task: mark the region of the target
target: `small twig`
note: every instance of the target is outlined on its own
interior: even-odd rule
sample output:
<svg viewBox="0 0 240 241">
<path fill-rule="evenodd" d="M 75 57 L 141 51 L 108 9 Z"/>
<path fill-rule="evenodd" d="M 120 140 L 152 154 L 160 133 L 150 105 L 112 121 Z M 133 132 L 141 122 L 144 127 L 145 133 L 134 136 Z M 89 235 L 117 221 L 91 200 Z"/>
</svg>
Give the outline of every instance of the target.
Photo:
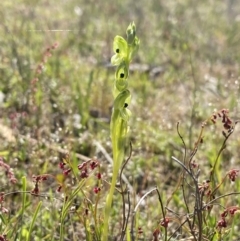
<svg viewBox="0 0 240 241">
<path fill-rule="evenodd" d="M 226 147 L 227 140 L 228 140 L 232 133 L 233 133 L 234 129 L 232 129 L 231 132 L 228 133 L 228 135 L 226 135 L 222 145 L 218 153 L 215 161 L 210 174 L 210 179 L 211 183 L 213 181 L 213 177 L 217 163 L 221 154 Z"/>
<path fill-rule="evenodd" d="M 160 203 L 163 216 L 164 220 L 165 219 L 165 215 L 166 216 L 163 204 L 161 197 L 161 196 L 157 187 L 156 186 L 157 195 L 158 193 L 158 198 Z"/>
<path fill-rule="evenodd" d="M 172 239 L 170 238 L 174 238 L 173 237 L 178 231 L 179 230 L 181 229 L 186 222 L 189 222 L 188 216 L 185 221 L 179 225 L 179 227 L 172 233 L 174 234 L 170 234 L 172 235 L 166 240 L 169 241 Z"/>
<path fill-rule="evenodd" d="M 196 192 L 195 199 L 195 209 L 194 213 L 195 214 L 196 212 L 198 221 L 199 229 L 199 233 L 198 240 L 201 241 L 202 235 L 202 197 L 200 192 L 199 191 L 198 183 L 198 179 L 200 172 L 199 170 L 196 174 L 195 176 L 183 163 L 176 158 L 174 157 L 171 158 L 176 161 L 179 165 L 181 165 L 184 169 L 189 175 L 193 180 L 195 188 L 195 194 Z M 194 226 L 195 224 L 195 215 L 194 215 L 192 225 L 190 225 L 191 230 Z M 197 240 L 193 230 L 190 231 L 192 231 L 192 234 L 196 240 Z M 199 141 L 202 134 L 202 131 L 199 137 Z M 196 145 L 195 150 L 197 147 Z"/>
<path fill-rule="evenodd" d="M 145 198 L 147 196 L 152 192 L 158 189 L 156 187 L 152 189 L 143 195 L 140 199 L 135 207 L 134 211 L 132 212 L 135 214 L 138 208 L 141 203 Z"/>
<path fill-rule="evenodd" d="M 127 198 L 128 204 L 128 208 L 126 220 L 126 224 L 128 223 L 130 216 L 131 206 L 130 197 L 130 193 L 128 190 L 127 195 L 128 200 Z M 127 225 L 126 225 L 125 230 L 125 234 L 126 232 Z"/>
<path fill-rule="evenodd" d="M 163 220 L 165 220 L 166 215 L 163 204 L 161 197 L 161 196 L 157 187 L 156 188 L 156 192 L 157 190 L 158 197 L 160 204 L 163 216 Z M 164 233 L 165 231 L 164 235 L 165 241 L 167 241 L 167 227 L 168 226 L 164 227 Z"/>
<path fill-rule="evenodd" d="M 175 161 L 184 168 L 185 172 L 186 171 L 194 180 L 195 178 L 185 165 L 180 161 L 176 158 L 172 156 L 172 159 Z"/>
<path fill-rule="evenodd" d="M 131 240 L 134 241 L 134 231 L 133 233 L 134 225 L 135 215 L 139 206 L 141 203 L 145 198 L 146 197 L 151 193 L 156 190 L 158 189 L 156 187 L 152 189 L 143 195 L 138 202 L 134 209 L 132 217 L 131 228 L 131 232 L 130 230 L 131 236 Z"/>
<path fill-rule="evenodd" d="M 205 204 L 203 207 L 203 211 L 204 209 L 204 208 L 210 205 L 220 199 L 228 196 L 235 195 L 240 195 L 240 192 L 234 192 L 226 194 L 225 194 L 218 197 Z"/>
<path fill-rule="evenodd" d="M 121 234 L 120 241 L 123 241 L 125 235 L 128 222 L 130 210 L 130 206 L 129 206 L 128 210 L 128 214 L 126 218 L 126 204 L 124 194 L 125 196 L 125 191 L 124 191 L 122 179 L 123 171 L 126 166 L 128 162 L 131 158 L 132 152 L 132 145 L 130 141 L 130 152 L 129 156 L 122 166 L 120 173 L 120 186 L 122 199 L 123 207 L 122 206 L 123 212 L 123 221 L 122 230 Z M 130 196 L 128 191 L 128 203 L 130 204 Z"/>
<path fill-rule="evenodd" d="M 132 153 L 132 145 L 130 141 L 130 152 L 129 156 L 123 164 L 120 172 L 120 185 L 122 188 L 123 184 L 122 182 L 123 178 L 123 171 L 125 168 L 125 167 L 130 159 L 131 159 Z M 123 192 L 123 189 L 122 190 Z"/>
<path fill-rule="evenodd" d="M 181 134 L 179 130 L 179 124 L 180 124 L 178 121 L 177 126 L 177 131 L 178 135 L 181 140 L 183 144 L 184 150 L 184 154 L 183 163 L 186 164 L 185 161 L 186 163 L 186 158 L 187 148 L 184 140 L 182 135 Z"/>
<path fill-rule="evenodd" d="M 189 213 L 189 209 L 188 204 L 186 199 L 185 190 L 185 172 L 183 172 L 182 177 L 182 190 L 184 202 L 185 206 L 187 210 L 187 213 Z M 182 135 L 181 134 L 179 130 L 179 121 L 177 124 L 177 131 L 178 135 L 180 138 L 183 144 L 184 149 L 184 153 L 183 164 L 186 165 L 186 158 L 187 148 L 184 140 Z"/>
<path fill-rule="evenodd" d="M 199 145 L 201 142 L 203 134 L 203 131 L 206 124 L 206 122 L 203 122 L 201 126 L 201 130 L 199 134 L 197 142 L 196 141 L 195 146 L 191 154 L 190 153 L 189 164 L 189 169 L 192 170 L 191 166 L 191 162 L 196 153 L 197 153 Z"/>
</svg>

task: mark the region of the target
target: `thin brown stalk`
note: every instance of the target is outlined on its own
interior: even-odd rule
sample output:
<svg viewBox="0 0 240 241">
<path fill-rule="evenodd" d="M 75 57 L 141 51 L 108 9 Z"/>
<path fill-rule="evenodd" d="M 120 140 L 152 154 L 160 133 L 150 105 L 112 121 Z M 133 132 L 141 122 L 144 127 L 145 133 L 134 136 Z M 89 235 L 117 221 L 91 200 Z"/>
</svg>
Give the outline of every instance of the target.
<svg viewBox="0 0 240 241">
<path fill-rule="evenodd" d="M 130 214 L 130 195 L 129 191 L 127 191 L 128 199 L 128 211 L 126 216 L 126 208 L 125 193 L 126 193 L 123 187 L 123 182 L 122 177 L 123 171 L 126 166 L 128 162 L 131 158 L 132 152 L 132 145 L 130 141 L 130 152 L 129 156 L 122 166 L 120 173 L 120 185 L 121 193 L 120 191 L 122 198 L 122 204 L 123 202 L 122 211 L 123 219 L 122 230 L 120 238 L 120 241 L 123 241 L 125 236 L 128 222 Z"/>
<path fill-rule="evenodd" d="M 158 197 L 160 204 L 163 216 L 163 220 L 165 220 L 166 215 L 164 206 L 163 205 L 162 199 L 159 191 L 157 187 L 156 188 L 156 192 L 157 190 Z M 164 230 L 165 234 L 164 232 L 164 237 L 165 241 L 167 241 L 167 227 L 164 227 Z"/>
<path fill-rule="evenodd" d="M 152 189 L 143 195 L 138 202 L 133 211 L 133 213 L 131 223 L 131 232 L 130 230 L 131 236 L 131 240 L 133 241 L 135 240 L 134 233 L 134 227 L 135 215 L 139 206 L 144 199 L 150 194 L 154 191 L 158 189 L 156 187 Z"/>
<path fill-rule="evenodd" d="M 211 183 L 213 181 L 213 177 L 215 170 L 216 167 L 221 154 L 226 147 L 226 145 L 227 141 L 233 132 L 234 129 L 232 129 L 231 132 L 227 133 L 229 134 L 227 135 L 226 136 L 219 151 L 218 152 L 218 153 L 213 166 L 210 174 L 210 179 Z"/>
</svg>

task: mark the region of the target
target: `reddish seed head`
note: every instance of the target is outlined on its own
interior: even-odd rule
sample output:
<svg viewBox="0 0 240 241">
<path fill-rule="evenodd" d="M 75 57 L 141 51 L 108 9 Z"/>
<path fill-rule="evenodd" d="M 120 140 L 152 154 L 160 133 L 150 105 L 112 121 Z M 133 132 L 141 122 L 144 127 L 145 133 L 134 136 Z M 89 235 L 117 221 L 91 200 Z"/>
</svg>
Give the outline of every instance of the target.
<svg viewBox="0 0 240 241">
<path fill-rule="evenodd" d="M 63 174 L 67 176 L 71 171 L 70 167 L 69 169 L 65 170 L 63 170 Z"/>
<path fill-rule="evenodd" d="M 162 226 L 166 228 L 168 227 L 168 223 L 170 222 L 169 218 L 166 218 L 162 220 L 160 224 Z"/>
<path fill-rule="evenodd" d="M 227 116 L 227 121 L 226 121 L 230 126 L 232 124 L 232 120 L 228 117 Z"/>
<path fill-rule="evenodd" d="M 232 216 L 236 213 L 235 212 L 239 210 L 239 208 L 235 206 L 236 207 L 233 207 L 229 208 L 229 212 Z"/>
<path fill-rule="evenodd" d="M 227 223 L 225 219 L 226 218 L 222 218 L 219 222 L 218 220 L 217 227 L 218 228 L 222 229 L 220 228 L 226 228 L 227 227 Z"/>
<path fill-rule="evenodd" d="M 17 180 L 14 175 L 12 168 L 7 164 L 6 164 L 2 158 L 0 156 L 0 167 L 3 167 L 5 170 L 5 172 L 11 183 L 13 183 L 13 184 L 17 182 Z"/>
<path fill-rule="evenodd" d="M 4 192 L 1 192 L 0 195 L 0 202 L 1 204 L 4 200 Z"/>
<path fill-rule="evenodd" d="M 191 160 L 191 164 L 192 168 L 197 168 L 199 166 L 194 159 L 192 162 Z"/>
<path fill-rule="evenodd" d="M 220 111 L 224 114 L 228 114 L 229 112 L 229 110 L 227 109 L 223 109 Z"/>
<path fill-rule="evenodd" d="M 97 173 L 96 175 L 99 180 L 102 178 L 101 173 Z"/>
<path fill-rule="evenodd" d="M 57 192 L 61 192 L 62 186 L 61 184 L 57 189 Z"/>
<path fill-rule="evenodd" d="M 39 175 L 37 176 L 33 175 L 32 177 L 34 181 L 34 182 L 38 183 L 38 182 L 47 180 L 47 176 L 45 175 Z"/>
<path fill-rule="evenodd" d="M 32 177 L 35 182 L 39 182 L 40 180 L 39 176 L 37 176 L 33 175 Z"/>
<path fill-rule="evenodd" d="M 0 241 L 7 241 L 6 237 L 4 236 L 6 235 L 0 235 Z"/>
<path fill-rule="evenodd" d="M 42 181 L 46 181 L 48 179 L 47 175 L 42 175 Z"/>
<path fill-rule="evenodd" d="M 87 178 L 88 176 L 88 174 L 87 169 L 85 169 L 81 171 L 80 177 L 83 178 Z"/>
<path fill-rule="evenodd" d="M 86 168 L 87 166 L 87 162 L 83 162 L 83 163 L 78 165 L 78 169 L 81 170 Z"/>
<path fill-rule="evenodd" d="M 36 184 L 34 188 L 31 192 L 31 194 L 38 195 L 39 193 L 39 189 L 37 183 Z"/>
<path fill-rule="evenodd" d="M 228 213 L 228 210 L 225 210 L 221 215 L 222 219 L 223 218 L 227 217 Z"/>
<path fill-rule="evenodd" d="M 94 191 L 95 194 L 98 194 L 101 190 L 101 188 L 99 187 L 94 187 L 93 191 Z"/>
<path fill-rule="evenodd" d="M 213 206 L 211 205 L 207 205 L 207 207 L 206 205 L 204 210 L 211 211 L 211 210 Z"/>
<path fill-rule="evenodd" d="M 138 229 L 138 234 L 142 234 L 143 232 L 142 228 L 140 226 Z"/>
<path fill-rule="evenodd" d="M 205 194 L 206 196 L 210 196 L 212 192 L 210 191 L 212 190 L 208 190 Z"/>
<path fill-rule="evenodd" d="M 215 119 L 211 119 L 211 120 L 213 123 L 214 125 L 216 123 Z"/>
<path fill-rule="evenodd" d="M 233 182 L 237 179 L 236 178 L 238 175 L 239 170 L 237 169 L 233 169 L 229 171 L 228 174 L 229 179 Z"/>
<path fill-rule="evenodd" d="M 222 118 L 222 123 L 225 123 L 226 121 L 226 116 L 224 114 Z"/>
<path fill-rule="evenodd" d="M 160 233 L 160 231 L 157 227 L 157 229 L 155 229 L 153 233 L 154 241 L 159 239 L 158 238 L 158 237 Z"/>
<path fill-rule="evenodd" d="M 225 124 L 223 125 L 224 129 L 228 130 L 232 127 L 227 123 L 223 123 Z"/>
<path fill-rule="evenodd" d="M 60 169 L 64 169 L 64 166 L 67 165 L 63 162 L 60 162 L 59 165 Z"/>
<path fill-rule="evenodd" d="M 94 161 L 93 160 L 90 164 L 91 169 L 93 170 L 98 166 L 98 162 Z"/>
<path fill-rule="evenodd" d="M 217 118 L 221 118 L 221 122 L 223 123 L 223 128 L 229 131 L 230 131 L 233 126 L 232 125 L 232 121 L 229 117 L 229 115 L 228 117 L 229 111 L 227 109 L 223 109 L 217 113 L 214 113 L 211 118 L 211 120 L 215 125 Z"/>
</svg>

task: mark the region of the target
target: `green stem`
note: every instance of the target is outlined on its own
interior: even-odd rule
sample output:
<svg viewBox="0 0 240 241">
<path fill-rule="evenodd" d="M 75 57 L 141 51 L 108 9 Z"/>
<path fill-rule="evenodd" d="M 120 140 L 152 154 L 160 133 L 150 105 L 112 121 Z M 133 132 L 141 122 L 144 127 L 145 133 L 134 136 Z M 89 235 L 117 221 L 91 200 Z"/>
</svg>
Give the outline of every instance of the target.
<svg viewBox="0 0 240 241">
<path fill-rule="evenodd" d="M 66 195 L 62 209 L 61 217 L 60 222 L 60 236 L 59 240 L 62 241 L 64 240 L 64 221 L 68 213 L 74 199 L 81 190 L 86 181 L 86 179 L 82 179 L 84 180 L 81 180 L 76 188 L 72 193 L 70 196 Z"/>
<path fill-rule="evenodd" d="M 108 239 L 108 228 L 109 220 L 111 209 L 114 192 L 117 180 L 120 167 L 124 158 L 124 148 L 126 131 L 127 125 L 125 121 L 119 116 L 119 110 L 114 109 L 113 112 L 111 120 L 111 134 L 113 150 L 113 174 L 109 193 L 107 196 L 105 208 L 104 219 L 104 225 L 103 232 L 102 241 L 107 241 Z"/>
<path fill-rule="evenodd" d="M 113 197 L 114 192 L 116 184 L 118 173 L 115 169 L 113 173 L 111 185 L 109 193 L 107 197 L 105 208 L 104 221 L 104 226 L 103 230 L 102 241 L 107 241 L 108 239 L 108 230 L 109 220 L 111 209 L 111 208 Z"/>
<path fill-rule="evenodd" d="M 33 227 L 36 219 L 37 217 L 37 215 L 42 205 L 42 201 L 41 200 L 38 204 L 38 205 L 33 216 L 32 222 L 31 222 L 28 235 L 27 237 L 27 241 L 30 241 L 31 236 Z"/>
</svg>

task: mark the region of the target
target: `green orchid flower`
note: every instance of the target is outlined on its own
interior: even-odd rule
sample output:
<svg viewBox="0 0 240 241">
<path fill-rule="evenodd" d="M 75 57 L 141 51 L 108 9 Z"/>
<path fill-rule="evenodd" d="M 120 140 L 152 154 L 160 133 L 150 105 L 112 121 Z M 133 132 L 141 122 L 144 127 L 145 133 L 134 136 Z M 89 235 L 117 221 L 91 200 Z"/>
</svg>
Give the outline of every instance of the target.
<svg viewBox="0 0 240 241">
<path fill-rule="evenodd" d="M 119 114 L 122 119 L 127 122 L 129 119 L 131 115 L 131 111 L 127 108 L 129 104 L 131 96 L 129 90 L 124 90 L 124 91 L 120 93 L 117 97 L 114 102 L 114 111 L 119 111 Z M 112 123 L 114 123 L 114 120 L 116 119 L 113 119 Z M 114 118 L 118 118 L 120 117 L 116 117 Z"/>
<path fill-rule="evenodd" d="M 120 64 L 121 64 L 122 61 L 126 61 L 128 56 L 128 45 L 126 41 L 123 37 L 119 36 L 117 36 L 114 38 L 113 45 L 113 50 L 115 53 L 116 54 L 112 56 L 111 61 L 112 65 L 116 66 Z"/>
<path fill-rule="evenodd" d="M 140 40 L 136 37 L 135 37 L 132 43 L 129 47 L 128 59 L 129 59 L 131 60 L 134 56 L 138 50 L 139 48 Z"/>
<path fill-rule="evenodd" d="M 127 82 L 128 74 L 129 74 L 128 71 L 128 67 L 125 61 L 122 61 L 118 67 L 117 68 L 115 75 L 115 83 L 116 89 L 120 92 L 125 90 L 126 88 L 127 90 L 128 84 L 128 80 Z M 116 96 L 115 94 L 114 96 Z"/>
<path fill-rule="evenodd" d="M 136 28 L 134 23 L 130 23 L 130 24 L 127 29 L 126 31 L 127 37 L 127 42 L 130 46 L 132 44 L 135 39 L 136 32 Z"/>
<path fill-rule="evenodd" d="M 113 154 L 113 167 L 112 180 L 110 188 L 109 193 L 106 200 L 104 218 L 104 224 L 102 237 L 102 241 L 108 241 L 108 222 L 110 217 L 112 201 L 119 172 L 124 159 L 126 142 L 129 128 L 128 126 L 128 122 L 131 116 L 131 112 L 128 108 L 131 98 L 130 91 L 126 88 L 128 87 L 129 65 L 134 55 L 138 49 L 140 41 L 135 35 L 136 33 L 136 28 L 134 23 L 131 23 L 128 27 L 126 32 L 127 34 L 127 42 L 123 37 L 119 36 L 115 36 L 113 43 L 113 49 L 115 53 L 111 59 L 111 63 L 117 67 L 115 75 L 114 88 L 114 101 L 110 127 L 112 144 Z"/>
</svg>

